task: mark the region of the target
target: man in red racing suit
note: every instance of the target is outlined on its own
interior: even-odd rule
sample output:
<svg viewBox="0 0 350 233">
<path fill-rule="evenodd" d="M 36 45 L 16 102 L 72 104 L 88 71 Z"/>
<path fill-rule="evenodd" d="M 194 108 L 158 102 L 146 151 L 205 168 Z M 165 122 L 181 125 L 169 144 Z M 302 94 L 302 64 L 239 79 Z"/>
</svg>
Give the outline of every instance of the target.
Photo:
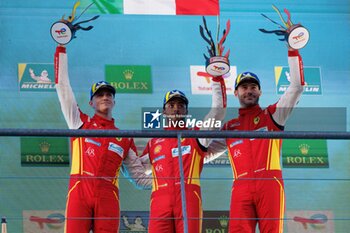
<svg viewBox="0 0 350 233">
<path fill-rule="evenodd" d="M 258 222 L 261 233 L 278 233 L 283 232 L 283 220 L 285 208 L 285 202 L 284 187 L 280 162 L 281 145 L 282 139 L 253 139 L 227 138 L 223 144 L 227 147 L 230 161 L 234 178 L 234 182 L 232 187 L 229 228 L 229 233 L 254 233 Z M 298 102 L 303 91 L 303 86 L 300 84 L 303 79 L 303 71 L 302 60 L 298 51 L 289 49 L 288 54 L 288 61 L 290 69 L 290 85 L 286 91 L 276 103 L 262 110 L 258 103 L 261 94 L 259 78 L 251 72 L 245 72 L 237 76 L 235 87 L 235 95 L 239 100 L 241 106 L 238 118 L 233 119 L 224 124 L 223 130 L 264 131 L 279 131 L 283 130 L 287 119 Z M 213 150 L 219 151 L 217 142 L 213 148 L 209 147 Z"/>
<path fill-rule="evenodd" d="M 181 192 L 179 162 L 178 140 L 175 138 L 153 138 L 148 143 L 144 151 L 142 159 L 149 160 L 152 166 L 153 184 L 150 207 L 149 233 L 155 233 L 163 232 L 172 233 L 180 233 L 184 232 L 183 216 L 181 198 Z M 218 156 L 207 152 L 207 148 L 211 140 L 207 139 L 187 138 L 181 139 L 181 150 L 185 184 L 186 205 L 188 224 L 188 232 L 195 233 L 202 233 L 202 204 L 200 182 L 199 178 L 203 167 L 204 160 L 211 160 Z M 166 93 L 163 104 L 163 114 L 168 118 L 168 124 L 165 130 L 187 130 L 186 126 L 181 126 L 182 117 L 180 116 L 187 114 L 188 100 L 182 91 L 174 90 Z M 214 77 L 212 83 L 213 90 L 212 103 L 212 108 L 203 121 L 210 120 L 221 123 L 224 118 L 226 110 L 226 94 L 224 81 L 222 77 Z M 198 128 L 204 130 L 212 130 L 216 128 L 212 126 L 205 127 Z"/>
<path fill-rule="evenodd" d="M 146 188 L 151 186 L 151 179 L 145 174 L 145 170 L 137 154 L 133 139 L 127 138 L 77 137 L 79 138 L 71 138 L 71 167 L 69 187 L 66 206 L 66 212 L 65 233 L 89 233 L 91 229 L 95 233 L 119 232 L 119 220 L 120 216 L 119 201 L 118 178 L 120 169 L 127 176 L 132 177 L 138 187 Z M 95 114 L 92 118 L 81 112 L 77 104 L 69 81 L 68 74 L 66 48 L 62 46 L 58 46 L 55 55 L 55 63 L 56 87 L 63 114 L 70 129 L 91 129 L 98 130 L 117 129 L 114 124 L 114 120 L 112 117 L 112 110 L 115 104 L 114 98 L 115 90 L 108 82 L 101 81 L 92 85 L 89 104 L 94 108 Z"/>
</svg>

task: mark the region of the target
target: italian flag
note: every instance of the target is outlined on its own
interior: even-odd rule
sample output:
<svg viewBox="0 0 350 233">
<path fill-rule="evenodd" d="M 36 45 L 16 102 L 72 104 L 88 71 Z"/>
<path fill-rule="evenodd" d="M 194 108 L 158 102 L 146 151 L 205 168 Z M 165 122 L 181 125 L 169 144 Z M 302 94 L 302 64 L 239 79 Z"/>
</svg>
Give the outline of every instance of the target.
<svg viewBox="0 0 350 233">
<path fill-rule="evenodd" d="M 94 4 L 89 10 L 89 12 L 97 13 L 110 14 L 127 14 L 150 15 L 219 15 L 219 0 L 92 0 Z M 91 3 L 91 0 L 85 0 L 81 0 L 81 5 L 86 6 Z"/>
</svg>

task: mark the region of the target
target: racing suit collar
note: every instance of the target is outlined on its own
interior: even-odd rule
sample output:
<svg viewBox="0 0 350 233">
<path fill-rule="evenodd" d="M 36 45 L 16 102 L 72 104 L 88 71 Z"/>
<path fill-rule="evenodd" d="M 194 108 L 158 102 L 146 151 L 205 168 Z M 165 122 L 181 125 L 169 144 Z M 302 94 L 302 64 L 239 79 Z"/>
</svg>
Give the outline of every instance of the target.
<svg viewBox="0 0 350 233">
<path fill-rule="evenodd" d="M 239 115 L 242 116 L 248 114 L 252 114 L 252 113 L 261 111 L 261 108 L 259 104 L 256 105 L 251 107 L 245 108 L 240 108 L 239 111 Z"/>
<path fill-rule="evenodd" d="M 115 124 L 114 124 L 115 122 L 113 117 L 112 120 L 109 120 L 100 116 L 96 114 L 92 117 L 92 121 L 93 120 L 97 122 L 106 128 L 108 127 L 109 128 L 115 128 Z"/>
</svg>

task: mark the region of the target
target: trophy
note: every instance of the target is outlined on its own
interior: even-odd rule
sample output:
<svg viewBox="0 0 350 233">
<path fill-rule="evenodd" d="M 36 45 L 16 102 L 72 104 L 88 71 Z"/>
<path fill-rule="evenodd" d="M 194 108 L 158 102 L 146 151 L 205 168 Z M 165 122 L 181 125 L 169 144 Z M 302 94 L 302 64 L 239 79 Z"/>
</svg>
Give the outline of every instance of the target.
<svg viewBox="0 0 350 233">
<path fill-rule="evenodd" d="M 272 8 L 276 11 L 280 18 L 283 24 L 284 25 L 282 25 L 271 19 L 264 14 L 260 14 L 275 24 L 279 25 L 280 29 L 281 30 L 271 30 L 259 29 L 261 32 L 266 33 L 273 33 L 279 36 L 283 36 L 279 40 L 287 42 L 289 47 L 293 49 L 298 50 L 304 47 L 305 47 L 309 40 L 309 33 L 307 29 L 300 24 L 293 24 L 291 20 L 291 16 L 290 12 L 286 9 L 284 9 L 284 11 L 288 18 L 287 23 L 282 16 L 280 11 L 279 10 L 276 6 L 272 5 Z"/>
<path fill-rule="evenodd" d="M 211 75 L 215 77 L 216 76 L 221 76 L 229 72 L 230 68 L 229 61 L 228 56 L 229 58 L 230 49 L 223 56 L 224 50 L 223 42 L 224 43 L 230 30 L 230 20 L 227 21 L 226 25 L 226 29 L 224 29 L 222 38 L 218 41 L 219 31 L 219 23 L 218 25 L 217 42 L 216 46 L 215 44 L 210 30 L 208 29 L 205 17 L 203 15 L 203 21 L 204 27 L 200 25 L 200 33 L 202 37 L 209 45 L 209 48 L 207 45 L 208 54 L 209 52 L 209 57 L 205 54 L 203 54 L 205 58 L 206 62 L 206 72 Z M 206 33 L 208 35 L 205 35 L 205 31 Z"/>
<path fill-rule="evenodd" d="M 75 34 L 77 30 L 81 29 L 82 30 L 87 31 L 91 30 L 94 26 L 83 27 L 79 25 L 96 19 L 100 16 L 98 15 L 93 17 L 93 18 L 76 23 L 76 22 L 80 17 L 93 3 L 92 3 L 85 8 L 81 14 L 77 17 L 75 17 L 76 10 L 80 4 L 80 1 L 78 1 L 74 4 L 73 9 L 71 14 L 67 19 L 63 19 L 65 15 L 62 16 L 61 20 L 56 22 L 52 25 L 50 30 L 52 38 L 59 44 L 64 45 L 68 44 L 72 39 L 76 38 Z"/>
</svg>

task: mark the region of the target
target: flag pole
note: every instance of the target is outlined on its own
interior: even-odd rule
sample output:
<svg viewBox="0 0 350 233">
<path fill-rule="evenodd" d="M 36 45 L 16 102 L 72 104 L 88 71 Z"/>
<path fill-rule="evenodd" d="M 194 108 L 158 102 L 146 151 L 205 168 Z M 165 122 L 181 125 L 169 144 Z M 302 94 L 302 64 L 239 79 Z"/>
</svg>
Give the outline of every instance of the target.
<svg viewBox="0 0 350 233">
<path fill-rule="evenodd" d="M 1 233 L 7 233 L 7 226 L 6 217 L 2 217 L 1 220 Z"/>
</svg>

